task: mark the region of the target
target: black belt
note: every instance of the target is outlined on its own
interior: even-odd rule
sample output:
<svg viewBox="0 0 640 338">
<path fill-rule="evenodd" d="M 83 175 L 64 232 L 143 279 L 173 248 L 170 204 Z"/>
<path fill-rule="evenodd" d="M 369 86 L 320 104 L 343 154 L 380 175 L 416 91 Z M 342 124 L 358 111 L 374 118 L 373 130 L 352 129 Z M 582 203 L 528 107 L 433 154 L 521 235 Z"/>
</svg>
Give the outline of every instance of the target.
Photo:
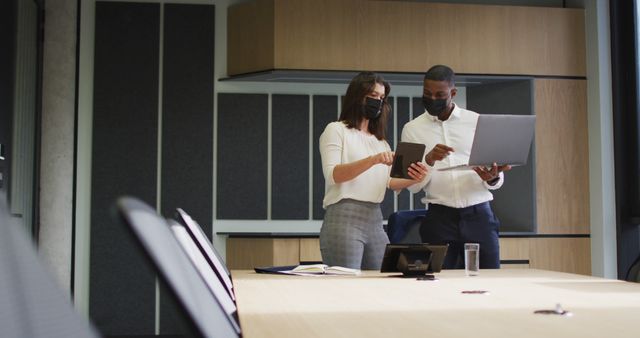
<svg viewBox="0 0 640 338">
<path fill-rule="evenodd" d="M 456 208 L 434 203 L 429 203 L 428 209 L 432 211 L 432 208 L 450 211 L 465 212 L 476 212 L 480 210 L 483 210 L 490 209 L 490 203 L 487 201 L 470 206 L 461 208 Z"/>
</svg>

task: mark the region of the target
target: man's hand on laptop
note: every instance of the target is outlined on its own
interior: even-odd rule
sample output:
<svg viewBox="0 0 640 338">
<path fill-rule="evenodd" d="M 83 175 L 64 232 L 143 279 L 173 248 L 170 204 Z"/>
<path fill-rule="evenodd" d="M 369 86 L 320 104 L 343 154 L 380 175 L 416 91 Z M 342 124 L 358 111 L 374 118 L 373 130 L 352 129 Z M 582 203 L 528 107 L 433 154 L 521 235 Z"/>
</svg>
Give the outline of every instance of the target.
<svg viewBox="0 0 640 338">
<path fill-rule="evenodd" d="M 485 167 L 481 166 L 473 168 L 483 181 L 485 181 L 491 185 L 494 185 L 499 177 L 499 172 L 507 171 L 511 169 L 511 165 L 503 165 L 499 166 L 495 163 L 490 167 Z"/>
<path fill-rule="evenodd" d="M 454 152 L 454 149 L 450 147 L 443 144 L 438 144 L 430 151 L 429 151 L 425 157 L 425 161 L 429 166 L 433 166 L 437 160 L 438 161 L 439 161 L 445 158 L 450 155 L 451 152 Z"/>
</svg>

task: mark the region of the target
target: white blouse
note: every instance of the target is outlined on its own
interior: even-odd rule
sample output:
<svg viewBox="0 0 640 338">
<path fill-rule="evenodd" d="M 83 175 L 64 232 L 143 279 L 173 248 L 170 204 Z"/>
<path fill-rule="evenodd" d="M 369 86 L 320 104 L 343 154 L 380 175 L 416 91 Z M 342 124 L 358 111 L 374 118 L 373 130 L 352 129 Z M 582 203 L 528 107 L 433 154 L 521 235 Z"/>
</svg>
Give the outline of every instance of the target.
<svg viewBox="0 0 640 338">
<path fill-rule="evenodd" d="M 323 202 L 323 208 L 346 198 L 361 201 L 379 203 L 383 200 L 390 178 L 390 166 L 383 164 L 376 164 L 353 179 L 342 183 L 335 183 L 333 176 L 333 171 L 336 165 L 354 162 L 381 152 L 391 151 L 388 143 L 383 140 L 379 140 L 373 135 L 366 133 L 354 128 L 349 129 L 343 122 L 337 121 L 327 125 L 319 140 L 319 145 L 325 182 L 325 194 Z"/>
</svg>

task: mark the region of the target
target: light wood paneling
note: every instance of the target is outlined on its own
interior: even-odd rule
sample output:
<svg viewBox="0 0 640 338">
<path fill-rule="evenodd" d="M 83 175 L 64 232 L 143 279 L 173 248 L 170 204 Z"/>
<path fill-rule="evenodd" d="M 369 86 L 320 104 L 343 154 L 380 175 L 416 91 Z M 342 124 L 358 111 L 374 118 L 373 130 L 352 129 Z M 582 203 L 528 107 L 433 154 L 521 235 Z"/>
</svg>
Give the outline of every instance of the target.
<svg viewBox="0 0 640 338">
<path fill-rule="evenodd" d="M 261 0 L 252 2 L 238 4 L 228 8 L 227 27 L 227 68 L 228 74 L 238 74 L 263 70 L 272 69 L 274 64 L 274 0 Z"/>
<path fill-rule="evenodd" d="M 288 265 L 296 265 L 299 263 L 300 251 L 299 239 L 295 238 L 228 238 L 226 248 L 227 265 L 229 269 L 250 269 L 261 266 Z"/>
<path fill-rule="evenodd" d="M 529 250 L 529 238 L 500 238 L 500 260 L 530 260 Z"/>
<path fill-rule="evenodd" d="M 526 269 L 530 268 L 530 265 L 528 264 L 501 264 L 500 268 L 503 269 Z"/>
<path fill-rule="evenodd" d="M 584 13 L 582 9 L 432 3 L 388 1 L 336 0 L 267 0 L 236 6 L 253 10 L 236 10 L 234 6 L 230 7 L 229 28 L 234 30 L 228 39 L 230 44 L 228 59 L 228 73 L 232 75 L 256 70 L 258 65 L 263 69 L 359 70 L 364 69 L 393 72 L 423 72 L 431 65 L 440 63 L 449 65 L 459 73 L 582 76 L 586 74 L 585 55 Z M 273 50 L 266 47 L 268 42 L 273 42 Z M 236 53 L 249 53 L 251 62 L 245 59 L 249 56 Z"/>
<path fill-rule="evenodd" d="M 531 254 L 530 267 L 532 268 L 566 272 L 588 275 L 591 274 L 590 238 L 532 238 L 530 241 Z"/>
<path fill-rule="evenodd" d="M 590 274 L 590 238 L 500 238 L 500 260 L 528 260 L 530 264 L 502 264 L 500 268 L 533 268 L 583 274 Z M 321 258 L 318 238 L 229 238 L 227 244 L 227 264 L 230 269 L 251 269 L 258 266 L 295 265 L 301 262 L 320 262 Z"/>
<path fill-rule="evenodd" d="M 535 85 L 536 134 L 535 138 L 536 146 L 537 232 L 541 234 L 586 234 L 590 233 L 589 208 L 589 189 L 587 117 L 586 100 L 586 80 L 565 80 L 537 79 Z"/>
<path fill-rule="evenodd" d="M 322 260 L 320 249 L 319 238 L 300 238 L 300 262 L 321 262 Z"/>
<path fill-rule="evenodd" d="M 363 69 L 364 63 L 358 57 L 358 51 L 363 48 L 361 44 L 370 43 L 377 45 L 376 40 L 364 38 L 360 28 L 364 19 L 360 1 L 316 0 L 312 1 L 304 0 L 300 1 L 280 0 L 275 0 L 275 51 L 274 68 L 281 69 L 301 69 L 354 70 Z"/>
</svg>

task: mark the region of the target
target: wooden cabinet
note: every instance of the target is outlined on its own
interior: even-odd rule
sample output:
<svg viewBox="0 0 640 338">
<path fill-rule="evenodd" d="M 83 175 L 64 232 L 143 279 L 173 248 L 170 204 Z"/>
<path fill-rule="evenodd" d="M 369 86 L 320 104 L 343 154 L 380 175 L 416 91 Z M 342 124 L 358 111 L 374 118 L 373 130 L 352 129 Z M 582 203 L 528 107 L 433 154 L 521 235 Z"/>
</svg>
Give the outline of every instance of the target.
<svg viewBox="0 0 640 338">
<path fill-rule="evenodd" d="M 500 238 L 500 257 L 502 262 L 501 268 L 517 268 L 521 267 L 532 268 L 589 275 L 591 274 L 590 238 L 586 237 L 529 237 L 525 238 Z"/>
<path fill-rule="evenodd" d="M 430 3 L 404 1 L 328 0 L 257 0 L 230 6 L 228 12 L 228 26 L 227 71 L 229 76 L 253 72 L 277 69 L 304 70 L 371 70 L 389 72 L 423 72 L 432 64 L 447 64 L 461 74 L 488 74 L 566 76 L 586 76 L 584 13 L 583 9 Z"/>
<path fill-rule="evenodd" d="M 590 239 L 586 237 L 527 237 L 513 238 L 500 238 L 500 256 L 502 263 L 501 268 L 532 268 L 589 275 L 591 274 L 590 257 Z M 304 262 L 321 262 L 318 238 L 229 238 L 227 242 L 227 264 L 230 269 L 251 269 L 257 266 L 294 265 Z"/>
</svg>

